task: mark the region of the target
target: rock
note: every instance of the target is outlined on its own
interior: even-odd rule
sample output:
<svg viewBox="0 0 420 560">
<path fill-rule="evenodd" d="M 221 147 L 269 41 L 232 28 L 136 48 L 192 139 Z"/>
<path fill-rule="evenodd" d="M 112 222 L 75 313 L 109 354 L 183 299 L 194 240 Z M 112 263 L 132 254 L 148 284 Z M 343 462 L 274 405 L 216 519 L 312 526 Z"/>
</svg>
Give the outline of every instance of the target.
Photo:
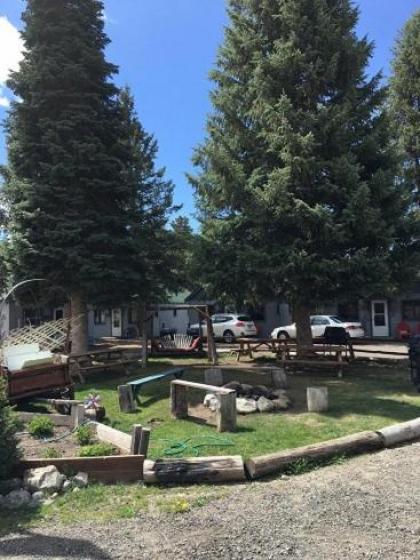
<svg viewBox="0 0 420 560">
<path fill-rule="evenodd" d="M 238 395 L 248 398 L 250 398 L 253 394 L 253 389 L 254 389 L 252 385 L 244 384 L 240 384 L 240 385 L 237 391 Z"/>
<path fill-rule="evenodd" d="M 285 389 L 276 389 L 271 392 L 272 394 L 273 399 L 279 399 L 287 397 L 287 393 Z"/>
<path fill-rule="evenodd" d="M 73 477 L 72 482 L 75 487 L 80 488 L 84 488 L 88 486 L 88 474 L 84 472 L 80 472 L 75 476 Z"/>
<path fill-rule="evenodd" d="M 38 491 L 32 494 L 32 501 L 37 504 L 41 504 L 44 500 L 45 499 L 45 495 L 42 491 Z"/>
<path fill-rule="evenodd" d="M 260 412 L 270 412 L 274 410 L 275 410 L 275 406 L 272 401 L 263 396 L 262 396 L 258 399 L 257 403 L 257 407 Z"/>
<path fill-rule="evenodd" d="M 237 397 L 236 402 L 237 413 L 242 414 L 248 414 L 257 412 L 257 404 L 255 400 L 242 398 L 238 398 Z"/>
<path fill-rule="evenodd" d="M 17 490 L 13 490 L 4 497 L 4 507 L 11 509 L 19 508 L 25 506 L 29 504 L 31 500 L 31 494 L 26 490 L 21 488 Z"/>
<path fill-rule="evenodd" d="M 13 479 L 9 479 L 2 481 L 0 481 L 0 494 L 6 494 L 14 490 L 17 490 L 23 487 L 23 481 L 19 478 L 11 478 Z"/>
<path fill-rule="evenodd" d="M 57 467 L 51 465 L 46 467 L 26 470 L 24 476 L 24 486 L 31 491 L 35 491 L 42 490 L 52 492 L 61 490 L 66 477 L 58 471 Z"/>
<path fill-rule="evenodd" d="M 211 393 L 207 393 L 205 397 L 203 402 L 204 406 L 208 408 L 213 411 L 217 410 L 219 406 L 219 401 L 215 394 Z"/>
<path fill-rule="evenodd" d="M 253 394 L 256 396 L 261 397 L 261 396 L 266 398 L 267 399 L 269 398 L 271 391 L 265 386 L 263 385 L 253 386 Z"/>
<path fill-rule="evenodd" d="M 239 389 L 241 386 L 241 384 L 240 383 L 236 381 L 231 381 L 233 382 L 226 383 L 223 387 L 228 389 L 232 389 L 236 391 L 239 395 Z"/>
<path fill-rule="evenodd" d="M 74 487 L 72 491 L 74 492 L 72 493 L 75 493 L 80 492 L 80 488 L 78 487 Z"/>
<path fill-rule="evenodd" d="M 69 480 L 65 480 L 67 481 L 64 481 L 62 489 L 64 491 L 66 491 L 72 488 L 72 482 Z"/>
<path fill-rule="evenodd" d="M 275 410 L 287 410 L 289 407 L 291 403 L 290 399 L 286 396 L 287 397 L 272 400 L 271 402 L 274 406 Z"/>
</svg>

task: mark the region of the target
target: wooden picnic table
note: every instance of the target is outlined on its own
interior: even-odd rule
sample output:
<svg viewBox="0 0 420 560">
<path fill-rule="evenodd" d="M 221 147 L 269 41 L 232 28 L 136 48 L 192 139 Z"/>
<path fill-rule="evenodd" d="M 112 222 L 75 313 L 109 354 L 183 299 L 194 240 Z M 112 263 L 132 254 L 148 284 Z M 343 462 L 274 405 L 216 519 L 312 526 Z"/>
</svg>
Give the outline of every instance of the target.
<svg viewBox="0 0 420 560">
<path fill-rule="evenodd" d="M 125 358 L 124 355 L 128 348 L 109 347 L 104 349 L 92 350 L 85 353 L 75 354 L 70 354 L 69 359 L 70 370 L 72 377 L 77 376 L 83 384 L 85 380 L 84 375 L 94 371 L 109 370 L 120 368 L 124 368 L 127 375 L 131 373 L 131 366 L 138 363 L 138 358 Z"/>
<path fill-rule="evenodd" d="M 240 361 L 240 357 L 243 355 L 248 355 L 252 360 L 253 356 L 253 352 L 263 351 L 262 350 L 264 346 L 267 351 L 272 352 L 278 354 L 281 348 L 286 345 L 284 339 L 276 339 L 268 338 L 264 339 L 250 338 L 238 338 L 237 341 L 239 345 L 239 350 L 237 356 L 237 361 Z"/>
</svg>

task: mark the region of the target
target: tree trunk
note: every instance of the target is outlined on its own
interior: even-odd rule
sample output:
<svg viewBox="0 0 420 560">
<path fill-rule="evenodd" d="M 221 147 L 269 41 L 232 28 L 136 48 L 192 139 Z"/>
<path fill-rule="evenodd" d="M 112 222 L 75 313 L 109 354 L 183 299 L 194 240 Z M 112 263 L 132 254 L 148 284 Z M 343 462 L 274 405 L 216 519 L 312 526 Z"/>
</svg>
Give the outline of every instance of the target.
<svg viewBox="0 0 420 560">
<path fill-rule="evenodd" d="M 71 350 L 72 354 L 80 354 L 88 351 L 88 323 L 87 302 L 84 296 L 81 292 L 75 292 L 71 294 L 71 314 L 72 318 L 75 322 L 72 326 L 72 346 Z"/>
<path fill-rule="evenodd" d="M 218 365 L 218 360 L 216 347 L 214 335 L 213 325 L 210 317 L 207 312 L 206 316 L 207 336 L 208 353 L 209 361 L 214 365 Z"/>
<path fill-rule="evenodd" d="M 147 324 L 147 306 L 144 304 L 138 304 L 138 325 L 139 333 L 141 337 L 142 345 L 142 369 L 147 368 L 148 362 L 148 347 Z"/>
<path fill-rule="evenodd" d="M 293 307 L 294 314 L 294 318 L 296 325 L 296 331 L 297 353 L 299 357 L 304 357 L 311 353 L 311 349 L 313 346 L 312 334 L 310 322 L 310 307 L 306 305 L 298 303 L 295 303 Z"/>
</svg>

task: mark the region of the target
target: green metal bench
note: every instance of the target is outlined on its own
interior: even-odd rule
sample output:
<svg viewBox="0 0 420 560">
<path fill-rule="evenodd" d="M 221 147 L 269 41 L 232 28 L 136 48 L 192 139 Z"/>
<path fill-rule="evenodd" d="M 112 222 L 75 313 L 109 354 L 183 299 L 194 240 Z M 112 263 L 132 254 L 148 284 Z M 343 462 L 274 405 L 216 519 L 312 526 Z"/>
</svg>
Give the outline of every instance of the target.
<svg viewBox="0 0 420 560">
<path fill-rule="evenodd" d="M 163 372 L 151 375 L 143 378 L 128 382 L 127 384 L 131 389 L 134 397 L 137 403 L 140 404 L 139 395 L 142 387 L 147 384 L 167 378 L 173 376 L 177 379 L 182 377 L 184 373 L 185 369 L 183 368 L 173 368 Z"/>
</svg>

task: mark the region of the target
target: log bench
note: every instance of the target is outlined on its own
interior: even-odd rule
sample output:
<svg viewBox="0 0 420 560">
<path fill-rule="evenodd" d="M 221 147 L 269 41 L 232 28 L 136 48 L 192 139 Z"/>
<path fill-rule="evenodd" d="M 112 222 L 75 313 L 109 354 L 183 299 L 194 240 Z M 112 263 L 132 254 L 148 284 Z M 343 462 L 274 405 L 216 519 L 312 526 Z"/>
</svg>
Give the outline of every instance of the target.
<svg viewBox="0 0 420 560">
<path fill-rule="evenodd" d="M 139 393 L 144 385 L 165 379 L 173 376 L 177 379 L 183 376 L 185 369 L 183 368 L 174 368 L 131 381 L 124 385 L 119 386 L 118 389 L 120 406 L 121 412 L 131 412 L 135 410 L 135 403 L 140 404 L 140 400 Z"/>
<path fill-rule="evenodd" d="M 215 395 L 219 402 L 216 412 L 217 424 L 217 432 L 229 431 L 233 433 L 236 429 L 237 416 L 236 405 L 236 391 L 232 389 L 216 386 L 193 382 L 180 380 L 176 380 L 171 382 L 171 412 L 174 417 L 178 419 L 184 419 L 188 417 L 188 405 L 187 388 L 202 390 Z"/>
</svg>

